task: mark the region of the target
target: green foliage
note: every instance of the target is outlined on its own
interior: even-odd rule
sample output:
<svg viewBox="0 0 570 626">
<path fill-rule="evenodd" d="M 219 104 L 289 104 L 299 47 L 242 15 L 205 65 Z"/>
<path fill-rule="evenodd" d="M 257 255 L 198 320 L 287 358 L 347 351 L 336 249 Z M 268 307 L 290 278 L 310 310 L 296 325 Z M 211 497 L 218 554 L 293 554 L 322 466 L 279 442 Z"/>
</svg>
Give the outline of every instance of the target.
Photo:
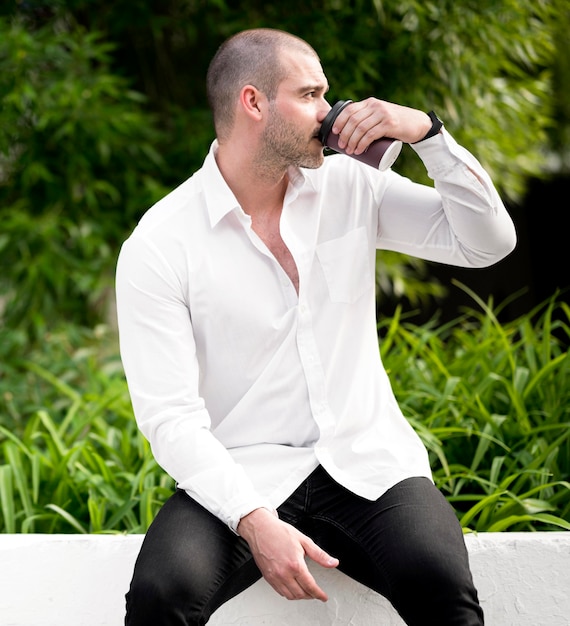
<svg viewBox="0 0 570 626">
<path fill-rule="evenodd" d="M 425 109 L 436 108 L 454 135 L 480 158 L 505 196 L 520 198 L 527 177 L 543 173 L 549 144 L 546 132 L 553 127 L 553 111 L 564 119 L 565 63 L 557 61 L 556 81 L 550 81 L 557 45 L 562 45 L 568 11 L 562 0 L 502 0 L 425 2 L 418 0 L 293 0 L 283 3 L 176 0 L 154 3 L 138 0 L 96 4 L 90 0 L 70 0 L 66 2 L 21 2 L 1 10 L 0 23 L 0 178 L 0 252 L 6 271 L 0 273 L 0 300 L 6 325 L 26 328 L 37 336 L 61 319 L 91 326 L 105 318 L 118 248 L 145 209 L 199 167 L 213 137 L 204 84 L 207 66 L 218 45 L 228 36 L 244 28 L 263 26 L 285 29 L 306 39 L 318 50 L 331 85 L 330 99 L 375 96 Z M 442 291 L 420 279 L 406 258 L 385 255 L 383 288 L 415 301 Z M 414 152 L 407 147 L 397 161 L 396 170 L 427 183 L 425 171 Z M 553 102 L 552 84 L 559 97 Z M 551 131 L 551 139 L 564 136 Z"/>
<path fill-rule="evenodd" d="M 555 162 L 552 167 L 556 170 L 563 172 L 570 172 L 570 99 L 568 95 L 570 91 L 570 39 L 568 35 L 570 28 L 570 6 L 566 0 L 556 0 L 555 4 L 557 9 L 554 13 L 554 39 L 557 52 L 553 70 L 553 101 L 554 115 L 556 123 L 550 130 L 550 141 L 554 148 Z"/>
<path fill-rule="evenodd" d="M 383 309 L 384 305 L 390 299 L 399 303 L 406 302 L 412 307 L 429 306 L 433 300 L 437 300 L 445 296 L 446 288 L 428 275 L 428 266 L 420 259 L 413 257 L 407 257 L 399 253 L 387 250 L 379 250 L 377 254 L 376 262 L 377 308 L 380 313 Z"/>
<path fill-rule="evenodd" d="M 495 310 L 481 302 L 482 312 L 469 311 L 459 320 L 444 326 L 433 324 L 418 326 L 406 324 L 398 315 L 384 323 L 382 349 L 386 366 L 395 384 L 395 391 L 405 413 L 422 437 L 429 451 L 436 482 L 456 509 L 464 528 L 481 531 L 520 530 L 561 527 L 570 530 L 570 355 L 567 350 L 570 340 L 570 307 L 553 300 L 532 313 L 503 326 L 498 323 Z"/>
<path fill-rule="evenodd" d="M 437 109 L 454 135 L 478 155 L 506 195 L 516 199 L 523 194 L 526 176 L 543 173 L 548 142 L 546 133 L 553 125 L 551 73 L 558 57 L 555 47 L 560 21 L 567 11 L 561 0 L 474 0 L 426 2 L 422 0 L 291 0 L 287 3 L 260 3 L 256 0 L 235 3 L 222 0 L 207 2 L 169 0 L 158 8 L 141 1 L 129 4 L 129 29 L 125 28 L 124 11 L 117 2 L 98 12 L 88 12 L 88 0 L 76 0 L 67 5 L 79 21 L 105 33 L 122 48 L 117 61 L 133 75 L 132 54 L 127 49 L 135 49 L 137 59 L 144 59 L 144 85 L 156 108 L 170 118 L 171 101 L 192 109 L 206 107 L 203 83 L 207 65 L 217 46 L 228 36 L 242 29 L 263 26 L 279 28 L 295 33 L 310 42 L 318 52 L 331 85 L 330 98 L 361 99 L 373 95 L 423 109 Z M 416 177 L 424 174 L 411 150 L 404 151 L 397 168 Z M 185 52 L 197 60 L 195 66 L 187 67 Z M 175 80 L 182 74 L 187 80 Z"/>
<path fill-rule="evenodd" d="M 553 299 L 532 313 L 502 327 L 495 318 L 498 311 L 481 303 L 482 310 L 468 310 L 461 318 L 440 328 L 435 324 L 415 326 L 397 315 L 380 324 L 382 354 L 403 410 L 428 447 L 435 479 L 455 510 L 465 530 L 489 531 L 551 530 L 570 529 L 570 353 L 570 307 Z M 166 498 L 173 492 L 174 484 L 156 464 L 134 421 L 114 335 L 102 326 L 89 331 L 70 326 L 42 338 L 42 350 L 31 348 L 24 334 L 0 330 L 0 532 L 143 533 Z"/>
<path fill-rule="evenodd" d="M 26 343 L 24 337 L 12 338 L 0 333 L 2 364 L 0 371 L 0 532 L 24 533 L 68 533 L 145 532 L 160 505 L 173 490 L 172 481 L 157 466 L 133 419 L 128 392 L 113 337 L 100 326 L 91 333 L 68 326 L 64 331 L 43 337 L 43 351 L 32 351 L 23 358 L 17 356 Z"/>
<path fill-rule="evenodd" d="M 331 85 L 330 99 L 375 96 L 440 113 L 450 131 L 481 159 L 506 197 L 520 198 L 527 178 L 568 164 L 567 32 L 570 16 L 565 0 L 474 0 L 427 2 L 416 0 L 295 0 L 283 3 L 176 0 L 154 3 L 137 0 L 94 4 L 91 0 L 24 2 L 0 9 L 0 318 L 0 532 L 143 532 L 174 485 L 157 466 L 135 425 L 113 335 L 96 325 L 105 317 L 118 247 L 147 207 L 199 167 L 214 135 L 203 89 L 207 65 L 218 45 L 233 32 L 256 26 L 282 28 L 303 37 L 318 50 Z M 554 302 L 502 328 L 489 305 L 445 327 L 411 325 L 397 315 L 380 326 L 383 354 L 404 410 L 427 444 L 437 480 L 467 530 L 567 529 L 570 522 L 568 309 Z M 442 290 L 425 278 L 423 266 L 384 252 L 379 259 L 379 289 L 418 304 Z M 404 149 L 395 169 L 413 178 L 426 180 L 424 170 L 411 149 Z"/>
<path fill-rule="evenodd" d="M 550 77 L 555 53 L 551 20 L 552 3 L 531 0 L 425 2 L 411 1 L 398 3 L 386 18 L 388 33 L 388 58 L 401 60 L 400 71 L 414 78 L 412 84 L 401 80 L 390 87 L 396 101 L 426 108 L 432 101 L 455 137 L 476 154 L 506 196 L 519 199 L 524 191 L 527 176 L 540 174 L 544 169 L 544 158 L 548 149 L 546 131 L 552 124 L 551 100 L 552 96 Z M 532 132 L 529 134 L 528 120 L 532 120 Z M 422 68 L 420 72 L 414 71 L 414 65 Z"/>
<path fill-rule="evenodd" d="M 24 321 L 34 327 L 43 320 L 69 318 L 81 323 L 93 323 L 101 313 L 122 233 L 133 225 L 142 209 L 164 191 L 154 177 L 162 162 L 153 145 L 159 136 L 150 116 L 142 110 L 142 96 L 128 89 L 126 81 L 109 72 L 109 46 L 93 33 L 47 27 L 31 32 L 19 23 L 0 20 L 0 155 L 0 216 L 3 226 L 0 247 L 4 267 L 11 269 L 0 274 L 0 293 L 6 299 L 5 322 L 15 325 Z"/>
<path fill-rule="evenodd" d="M 305 8 L 280 5 L 264 15 L 263 23 L 284 25 L 312 43 L 319 53 L 331 85 L 331 98 L 348 97 L 358 101 L 371 95 L 425 110 L 436 109 L 454 136 L 477 155 L 505 195 L 517 200 L 524 193 L 526 177 L 543 173 L 548 146 L 547 132 L 553 125 L 551 72 L 556 58 L 555 37 L 558 16 L 563 9 L 556 10 L 556 3 L 531 0 L 476 0 L 426 2 L 422 0 L 366 1 L 353 2 L 332 0 L 328 2 L 302 3 Z M 405 149 L 394 168 L 418 180 L 426 179 L 423 169 L 411 149 Z"/>
</svg>

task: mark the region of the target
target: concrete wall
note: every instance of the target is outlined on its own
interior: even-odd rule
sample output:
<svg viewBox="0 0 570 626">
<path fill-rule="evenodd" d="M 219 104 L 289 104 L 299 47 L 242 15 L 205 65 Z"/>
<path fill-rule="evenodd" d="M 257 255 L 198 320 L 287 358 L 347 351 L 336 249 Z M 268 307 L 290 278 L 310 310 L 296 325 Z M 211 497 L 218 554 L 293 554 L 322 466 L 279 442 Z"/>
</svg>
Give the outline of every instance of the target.
<svg viewBox="0 0 570 626">
<path fill-rule="evenodd" d="M 86 535 L 0 535 L 0 626 L 119 626 L 123 623 L 124 599 L 142 536 Z M 570 532 L 548 533 L 486 533 L 466 536 L 474 577 L 485 612 L 487 626 L 570 626 Z M 306 601 L 290 602 L 280 597 L 262 580 L 218 610 L 209 623 L 213 626 L 373 626 L 401 626 L 403 622 L 384 598 L 349 579 L 337 571 L 331 571 L 312 565 L 311 569 L 329 596 L 329 602 Z"/>
</svg>

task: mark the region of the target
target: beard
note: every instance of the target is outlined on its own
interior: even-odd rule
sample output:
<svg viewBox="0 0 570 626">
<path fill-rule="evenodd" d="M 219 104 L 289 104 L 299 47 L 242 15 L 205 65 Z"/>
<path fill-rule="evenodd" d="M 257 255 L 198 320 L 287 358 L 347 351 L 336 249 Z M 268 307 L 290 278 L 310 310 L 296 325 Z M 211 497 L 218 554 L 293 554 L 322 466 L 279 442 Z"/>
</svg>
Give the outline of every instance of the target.
<svg viewBox="0 0 570 626">
<path fill-rule="evenodd" d="M 263 135 L 263 144 L 259 156 L 259 162 L 262 167 L 279 170 L 292 166 L 315 169 L 321 166 L 324 160 L 323 148 L 317 149 L 314 143 L 318 128 L 309 136 L 298 129 L 295 124 L 285 119 L 279 112 L 273 102 L 270 102 L 270 116 Z"/>
</svg>

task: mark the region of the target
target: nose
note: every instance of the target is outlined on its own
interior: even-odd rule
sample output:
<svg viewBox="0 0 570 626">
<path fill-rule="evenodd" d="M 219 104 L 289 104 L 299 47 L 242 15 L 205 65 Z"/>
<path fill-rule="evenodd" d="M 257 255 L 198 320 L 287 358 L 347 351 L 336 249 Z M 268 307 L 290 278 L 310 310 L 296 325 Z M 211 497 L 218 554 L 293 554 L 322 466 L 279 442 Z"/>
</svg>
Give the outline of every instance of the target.
<svg viewBox="0 0 570 626">
<path fill-rule="evenodd" d="M 330 104 L 323 98 L 322 103 L 322 105 L 319 110 L 317 118 L 320 124 L 324 120 L 328 113 L 331 109 L 332 108 Z"/>
</svg>

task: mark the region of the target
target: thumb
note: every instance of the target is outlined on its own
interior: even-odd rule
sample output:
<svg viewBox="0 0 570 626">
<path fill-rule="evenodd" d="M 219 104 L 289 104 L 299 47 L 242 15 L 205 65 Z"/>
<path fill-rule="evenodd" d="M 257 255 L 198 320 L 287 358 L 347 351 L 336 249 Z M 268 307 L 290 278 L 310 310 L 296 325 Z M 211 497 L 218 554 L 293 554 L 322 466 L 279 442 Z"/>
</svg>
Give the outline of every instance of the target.
<svg viewBox="0 0 570 626">
<path fill-rule="evenodd" d="M 337 567 L 339 563 L 338 559 L 330 555 L 311 540 L 307 538 L 307 539 L 303 546 L 305 550 L 305 554 L 314 561 L 323 567 L 332 568 Z"/>
</svg>

